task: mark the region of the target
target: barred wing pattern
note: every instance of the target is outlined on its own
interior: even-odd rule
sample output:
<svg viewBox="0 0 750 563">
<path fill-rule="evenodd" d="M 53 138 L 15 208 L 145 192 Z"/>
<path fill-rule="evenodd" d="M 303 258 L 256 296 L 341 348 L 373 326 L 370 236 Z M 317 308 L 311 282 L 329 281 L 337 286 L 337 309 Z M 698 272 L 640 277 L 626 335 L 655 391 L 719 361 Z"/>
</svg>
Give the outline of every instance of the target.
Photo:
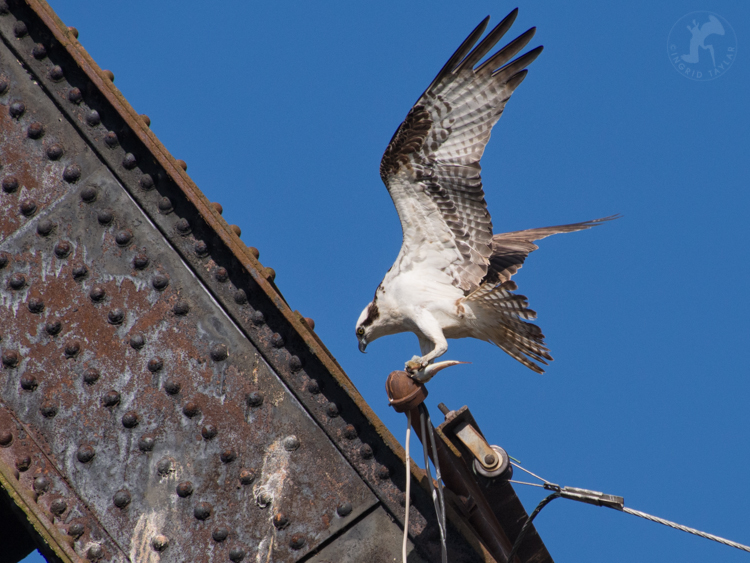
<svg viewBox="0 0 750 563">
<path fill-rule="evenodd" d="M 417 102 L 394 135 L 381 161 L 380 172 L 398 212 L 403 232 L 403 244 L 392 275 L 418 267 L 447 272 L 455 286 L 467 293 L 476 289 L 486 274 L 492 253 L 492 222 L 484 199 L 479 162 L 493 127 L 500 117 L 507 101 L 526 75 L 526 68 L 542 51 L 539 47 L 510 62 L 534 36 L 535 28 L 530 29 L 476 67 L 510 28 L 518 13 L 515 9 L 472 50 L 488 24 L 489 18 L 485 19 L 462 44 Z"/>
</svg>

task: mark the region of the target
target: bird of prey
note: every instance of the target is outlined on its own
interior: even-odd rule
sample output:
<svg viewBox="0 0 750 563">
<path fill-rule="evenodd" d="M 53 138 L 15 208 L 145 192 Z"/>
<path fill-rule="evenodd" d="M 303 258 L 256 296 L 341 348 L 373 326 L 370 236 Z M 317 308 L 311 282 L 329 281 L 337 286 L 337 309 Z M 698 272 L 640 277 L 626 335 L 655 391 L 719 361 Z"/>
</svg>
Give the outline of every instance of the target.
<svg viewBox="0 0 750 563">
<path fill-rule="evenodd" d="M 552 359 L 539 327 L 527 321 L 537 317 L 524 296 L 514 293 L 518 286 L 510 279 L 523 264 L 528 254 L 538 248 L 533 242 L 554 234 L 587 229 L 611 218 L 495 235 L 484 197 L 479 163 L 493 128 L 511 95 L 528 74 L 526 68 L 542 51 L 541 45 L 512 60 L 532 39 L 536 28 L 530 29 L 480 63 L 515 22 L 516 8 L 475 46 L 490 21 L 487 16 L 459 47 L 409 112 L 391 140 L 380 163 L 380 173 L 396 208 L 403 232 L 403 243 L 397 258 L 376 290 L 374 300 L 365 307 L 356 323 L 356 336 L 362 353 L 370 342 L 383 336 L 410 331 L 417 335 L 422 355 L 407 362 L 407 372 L 420 381 L 427 381 L 441 367 L 431 363 L 448 349 L 446 338 L 472 337 L 492 343 L 532 370 L 543 374 L 541 365 Z"/>
</svg>

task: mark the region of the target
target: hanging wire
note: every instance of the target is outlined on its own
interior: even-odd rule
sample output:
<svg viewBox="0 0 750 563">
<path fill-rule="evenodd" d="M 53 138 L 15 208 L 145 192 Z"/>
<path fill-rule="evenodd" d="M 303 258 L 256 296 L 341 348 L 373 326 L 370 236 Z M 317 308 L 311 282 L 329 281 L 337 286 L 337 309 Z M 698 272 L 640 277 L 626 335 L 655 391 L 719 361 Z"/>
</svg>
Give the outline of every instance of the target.
<svg viewBox="0 0 750 563">
<path fill-rule="evenodd" d="M 402 563 L 407 563 L 407 548 L 409 524 L 410 492 L 411 485 L 410 458 L 410 445 L 411 423 L 411 415 L 410 411 L 407 411 L 407 426 L 405 444 L 406 485 L 405 498 L 405 506 L 404 529 L 402 545 Z"/>
<path fill-rule="evenodd" d="M 543 508 L 553 500 L 561 496 L 561 492 L 554 492 L 540 502 L 532 513 L 527 519 L 517 537 L 510 553 L 506 561 L 512 562 L 519 549 L 522 542 L 528 530 L 531 526 L 531 524 L 535 518 Z"/>
<path fill-rule="evenodd" d="M 429 462 L 428 450 L 430 443 L 428 437 L 428 429 L 432 435 L 432 427 L 429 421 L 429 416 L 423 403 L 419 405 L 420 421 L 420 426 L 423 439 L 423 448 L 425 464 L 425 469 L 427 473 L 428 482 L 436 513 L 441 540 L 441 557 L 442 563 L 447 563 L 447 552 L 445 538 L 444 522 L 441 517 L 444 509 L 441 510 L 442 506 L 442 488 L 440 498 L 439 498 L 433 482 Z"/>
</svg>

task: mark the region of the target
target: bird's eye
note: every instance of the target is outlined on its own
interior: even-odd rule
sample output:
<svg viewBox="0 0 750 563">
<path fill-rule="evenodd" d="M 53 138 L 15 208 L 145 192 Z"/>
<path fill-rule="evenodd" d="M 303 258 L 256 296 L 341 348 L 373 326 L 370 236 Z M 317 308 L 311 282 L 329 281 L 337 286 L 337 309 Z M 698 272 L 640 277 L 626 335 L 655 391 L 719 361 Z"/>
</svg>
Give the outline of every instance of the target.
<svg viewBox="0 0 750 563">
<path fill-rule="evenodd" d="M 360 328 L 357 328 L 356 333 L 359 337 L 360 336 L 364 335 L 365 331 L 366 330 L 362 327 L 358 327 Z"/>
</svg>

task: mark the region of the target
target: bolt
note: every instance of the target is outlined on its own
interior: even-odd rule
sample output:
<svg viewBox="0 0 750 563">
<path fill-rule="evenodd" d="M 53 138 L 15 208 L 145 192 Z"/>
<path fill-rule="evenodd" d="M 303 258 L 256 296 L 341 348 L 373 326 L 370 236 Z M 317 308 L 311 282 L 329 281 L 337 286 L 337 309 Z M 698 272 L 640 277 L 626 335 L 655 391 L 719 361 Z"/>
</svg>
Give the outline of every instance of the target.
<svg viewBox="0 0 750 563">
<path fill-rule="evenodd" d="M 170 395 L 175 395 L 179 393 L 181 388 L 180 383 L 174 380 L 168 380 L 164 385 L 165 391 Z"/>
<path fill-rule="evenodd" d="M 300 446 L 300 441 L 296 435 L 290 435 L 284 439 L 283 443 L 285 450 L 289 451 L 293 451 L 297 450 Z"/>
<path fill-rule="evenodd" d="M 228 279 L 228 272 L 226 268 L 220 267 L 216 270 L 215 274 L 215 278 L 218 282 L 223 283 L 227 281 Z"/>
<path fill-rule="evenodd" d="M 83 201 L 87 203 L 91 203 L 95 201 L 98 195 L 96 186 L 89 185 L 84 187 L 81 191 L 80 196 Z"/>
<path fill-rule="evenodd" d="M 37 206 L 33 199 L 24 199 L 20 205 L 20 210 L 23 215 L 27 217 L 33 216 L 36 211 Z"/>
<path fill-rule="evenodd" d="M 97 219 L 99 223 L 103 226 L 109 225 L 113 221 L 114 217 L 113 212 L 109 209 L 102 209 L 97 215 Z"/>
<path fill-rule="evenodd" d="M 215 344 L 211 349 L 210 353 L 211 359 L 218 362 L 228 359 L 228 350 L 226 345 L 222 344 Z"/>
<path fill-rule="evenodd" d="M 74 523 L 69 526 L 67 532 L 68 535 L 76 539 L 83 535 L 85 528 L 82 524 L 78 523 Z"/>
<path fill-rule="evenodd" d="M 19 290 L 25 287 L 26 283 L 26 279 L 24 275 L 20 273 L 14 273 L 9 277 L 8 285 L 11 289 L 15 290 Z"/>
<path fill-rule="evenodd" d="M 484 458 L 485 465 L 487 466 L 491 466 L 495 464 L 497 460 L 496 456 L 493 454 L 486 454 Z"/>
<path fill-rule="evenodd" d="M 241 485 L 246 486 L 252 484 L 256 478 L 255 474 L 252 470 L 246 469 L 242 469 L 239 474 L 239 480 Z"/>
<path fill-rule="evenodd" d="M 194 250 L 197 256 L 201 257 L 205 257 L 208 253 L 208 246 L 204 241 L 200 240 L 194 244 Z"/>
<path fill-rule="evenodd" d="M 128 170 L 134 169 L 137 165 L 137 161 L 135 156 L 131 153 L 127 153 L 124 157 L 122 162 L 122 166 Z"/>
<path fill-rule="evenodd" d="M 372 458 L 374 454 L 373 449 L 369 444 L 364 444 L 360 447 L 359 451 L 362 458 L 367 460 Z"/>
<path fill-rule="evenodd" d="M 173 206 L 170 199 L 166 197 L 162 197 L 158 203 L 158 209 L 160 213 L 165 214 L 170 214 L 173 210 Z"/>
<path fill-rule="evenodd" d="M 11 117 L 18 119 L 24 114 L 26 109 L 24 104 L 21 102 L 12 102 L 8 110 Z"/>
<path fill-rule="evenodd" d="M 31 459 L 27 454 L 26 456 L 20 457 L 16 459 L 15 465 L 18 471 L 23 472 L 27 471 L 31 465 Z"/>
<path fill-rule="evenodd" d="M 315 380 L 310 380 L 307 385 L 307 390 L 312 394 L 316 394 L 320 393 L 320 388 L 319 383 Z"/>
<path fill-rule="evenodd" d="M 41 414 L 46 418 L 53 418 L 57 415 L 58 411 L 58 407 L 52 403 L 44 402 L 40 408 Z"/>
<path fill-rule="evenodd" d="M 64 77 L 64 72 L 62 68 L 58 65 L 56 65 L 50 70 L 49 75 L 52 80 L 57 82 L 58 81 L 62 80 Z"/>
<path fill-rule="evenodd" d="M 105 144 L 111 149 L 117 147 L 119 144 L 119 140 L 116 133 L 112 131 L 110 131 L 105 134 L 104 139 Z"/>
<path fill-rule="evenodd" d="M 88 267 L 83 264 L 79 264 L 73 267 L 72 272 L 73 277 L 76 281 L 80 281 L 85 278 L 88 272 Z"/>
<path fill-rule="evenodd" d="M 388 467 L 382 466 L 378 468 L 377 475 L 379 479 L 383 480 L 387 480 L 390 476 L 390 471 Z"/>
<path fill-rule="evenodd" d="M 194 517 L 199 520 L 203 521 L 207 519 L 211 516 L 212 507 L 209 503 L 205 502 L 200 502 L 195 506 L 194 511 Z"/>
<path fill-rule="evenodd" d="M 290 524 L 289 518 L 282 512 L 278 512 L 273 517 L 273 525 L 279 530 L 286 528 Z"/>
<path fill-rule="evenodd" d="M 150 190 L 154 188 L 154 181 L 151 175 L 145 174 L 139 179 L 139 184 L 142 190 L 146 191 Z"/>
<path fill-rule="evenodd" d="M 222 542 L 227 539 L 229 533 L 226 528 L 215 528 L 212 533 L 212 539 L 217 542 Z"/>
<path fill-rule="evenodd" d="M 294 534 L 291 538 L 289 544 L 292 549 L 297 550 L 302 549 L 305 544 L 305 538 L 300 534 Z"/>
<path fill-rule="evenodd" d="M 169 279 L 166 275 L 157 274 L 152 280 L 152 285 L 156 290 L 161 291 L 167 287 L 169 283 Z"/>
<path fill-rule="evenodd" d="M 357 433 L 356 428 L 352 425 L 350 424 L 345 426 L 342 432 L 345 439 L 352 440 L 356 438 L 357 438 Z"/>
<path fill-rule="evenodd" d="M 303 365 L 301 360 L 298 356 L 294 355 L 290 357 L 289 362 L 289 367 L 292 372 L 297 372 L 301 369 Z"/>
<path fill-rule="evenodd" d="M 63 172 L 63 178 L 66 182 L 71 183 L 75 183 L 81 176 L 82 171 L 79 165 L 75 164 L 71 164 L 66 167 Z"/>
<path fill-rule="evenodd" d="M 27 128 L 27 136 L 32 139 L 36 140 L 40 138 L 44 135 L 44 128 L 42 124 L 38 122 L 34 122 Z"/>
<path fill-rule="evenodd" d="M 253 247 L 247 247 L 248 250 L 255 258 L 257 261 L 259 258 L 259 251 L 257 248 Z"/>
<path fill-rule="evenodd" d="M 114 73 L 110 70 L 102 70 L 103 74 L 111 81 L 114 82 Z"/>
<path fill-rule="evenodd" d="M 201 432 L 202 437 L 206 440 L 211 440 L 217 436 L 218 430 L 213 424 L 207 424 L 202 427 Z"/>
<path fill-rule="evenodd" d="M 199 416 L 201 411 L 199 406 L 197 403 L 190 401 L 184 405 L 183 410 L 184 415 L 189 418 L 193 418 Z"/>
<path fill-rule="evenodd" d="M 147 366 L 148 370 L 154 373 L 158 372 L 163 369 L 164 362 L 162 358 L 158 357 L 154 357 L 149 360 Z"/>
<path fill-rule="evenodd" d="M 237 454 L 233 449 L 229 448 L 224 450 L 220 454 L 220 458 L 223 463 L 226 464 L 230 463 L 236 460 Z"/>
<path fill-rule="evenodd" d="M 101 401 L 103 406 L 109 408 L 116 406 L 120 403 L 121 397 L 119 392 L 112 390 L 107 393 L 103 396 Z"/>
<path fill-rule="evenodd" d="M 230 560 L 234 563 L 239 563 L 244 559 L 246 554 L 244 550 L 238 547 L 235 547 L 229 551 L 228 555 Z"/>
<path fill-rule="evenodd" d="M 311 318 L 305 317 L 304 319 L 307 324 L 311 330 L 314 330 L 315 328 L 315 321 Z"/>
<path fill-rule="evenodd" d="M 80 351 L 81 347 L 80 342 L 76 341 L 72 341 L 65 344 L 64 353 L 67 358 L 72 358 L 78 355 Z"/>
<path fill-rule="evenodd" d="M 341 517 L 345 517 L 349 515 L 352 511 L 353 510 L 352 505 L 348 502 L 346 502 L 339 505 L 336 510 L 338 515 Z"/>
<path fill-rule="evenodd" d="M 90 386 L 96 383 L 100 379 L 100 374 L 98 370 L 94 368 L 88 368 L 83 375 L 83 379 L 84 383 Z"/>
<path fill-rule="evenodd" d="M 91 110 L 86 114 L 85 119 L 89 126 L 94 127 L 101 123 L 101 119 L 97 110 Z"/>
<path fill-rule="evenodd" d="M 39 494 L 43 494 L 48 490 L 50 486 L 50 482 L 48 478 L 44 475 L 39 475 L 34 479 L 33 484 L 33 489 Z"/>
<path fill-rule="evenodd" d="M 190 481 L 185 481 L 178 484 L 176 488 L 176 494 L 182 498 L 186 498 L 192 495 L 194 490 L 193 485 Z"/>
<path fill-rule="evenodd" d="M 223 208 L 221 204 L 217 202 L 212 202 L 211 204 L 212 206 L 219 215 L 221 215 L 223 212 Z"/>
<path fill-rule="evenodd" d="M 265 322 L 264 314 L 260 311 L 256 311 L 252 314 L 251 318 L 252 322 L 257 326 L 262 326 Z"/>
<path fill-rule="evenodd" d="M 175 161 L 177 165 L 185 171 L 187 171 L 187 164 L 184 160 L 178 159 Z"/>
<path fill-rule="evenodd" d="M 230 228 L 237 237 L 240 237 L 241 235 L 241 228 L 237 225 L 230 225 Z"/>
<path fill-rule="evenodd" d="M 153 537 L 151 544 L 153 549 L 157 552 L 162 552 L 168 548 L 169 544 L 169 539 L 164 535 L 160 534 Z"/>
<path fill-rule="evenodd" d="M 237 304 L 240 305 L 246 304 L 248 300 L 246 293 L 243 289 L 238 289 L 234 296 L 234 299 Z"/>
<path fill-rule="evenodd" d="M 70 253 L 72 248 L 70 242 L 63 240 L 57 242 L 54 248 L 54 254 L 60 259 L 66 258 Z"/>
<path fill-rule="evenodd" d="M 17 190 L 19 186 L 19 182 L 15 176 L 9 176 L 2 179 L 2 188 L 4 192 L 9 193 L 13 193 Z"/>
<path fill-rule="evenodd" d="M 100 302 L 106 297 L 106 292 L 102 286 L 97 285 L 92 288 L 89 294 L 90 299 L 94 302 Z"/>
<path fill-rule="evenodd" d="M 185 236 L 190 233 L 192 229 L 189 222 L 186 218 L 179 218 L 175 224 L 175 228 L 180 235 Z"/>
<path fill-rule="evenodd" d="M 13 30 L 15 37 L 19 38 L 24 37 L 29 32 L 25 23 L 21 21 L 17 21 L 14 25 Z"/>
<path fill-rule="evenodd" d="M 180 316 L 184 316 L 188 314 L 190 307 L 188 303 L 184 301 L 179 301 L 174 305 L 173 310 L 174 314 Z"/>
<path fill-rule="evenodd" d="M 144 123 L 147 127 L 150 127 L 151 121 L 148 115 L 144 114 L 142 114 L 139 116 Z"/>
<path fill-rule="evenodd" d="M 133 262 L 133 267 L 138 270 L 144 270 L 148 266 L 150 261 L 147 255 L 143 253 L 139 253 L 134 257 Z"/>
<path fill-rule="evenodd" d="M 152 451 L 155 445 L 155 440 L 152 436 L 144 435 L 139 439 L 138 448 L 143 452 L 148 452 Z"/>
<path fill-rule="evenodd" d="M 108 323 L 115 325 L 120 325 L 124 320 L 125 316 L 125 312 L 121 309 L 114 309 L 108 312 Z"/>
<path fill-rule="evenodd" d="M 278 333 L 274 333 L 271 337 L 271 344 L 276 348 L 280 348 L 284 346 L 284 338 Z"/>
<path fill-rule="evenodd" d="M 115 240 L 118 245 L 122 247 L 128 246 L 132 240 L 134 234 L 130 230 L 126 229 L 118 232 L 115 236 Z"/>
<path fill-rule="evenodd" d="M 84 445 L 78 448 L 76 455 L 78 461 L 85 464 L 91 461 L 94 457 L 96 452 L 92 446 L 88 445 Z"/>
<path fill-rule="evenodd" d="M 38 222 L 37 228 L 37 233 L 44 237 L 49 236 L 56 227 L 55 223 L 48 219 L 43 219 Z"/>
<path fill-rule="evenodd" d="M 143 335 L 139 333 L 140 334 L 135 334 L 130 337 L 130 345 L 133 349 L 138 350 L 142 348 L 145 344 L 145 339 Z"/>
<path fill-rule="evenodd" d="M 334 418 L 338 416 L 339 414 L 339 409 L 337 405 L 333 402 L 330 402 L 326 407 L 326 413 L 330 418 Z"/>
<path fill-rule="evenodd" d="M 11 368 L 17 366 L 20 360 L 19 356 L 17 352 L 13 350 L 5 350 L 2 354 L 2 364 L 6 367 Z"/>
<path fill-rule="evenodd" d="M 95 544 L 89 547 L 87 551 L 87 558 L 90 560 L 95 561 L 100 559 L 104 557 L 104 551 L 101 545 Z"/>
<path fill-rule="evenodd" d="M 139 423 L 139 418 L 137 413 L 133 411 L 129 411 L 123 415 L 121 421 L 124 428 L 130 429 L 135 428 Z"/>
<path fill-rule="evenodd" d="M 27 306 L 30 312 L 34 314 L 39 314 L 43 312 L 45 307 L 42 299 L 33 297 L 28 300 Z"/>
<path fill-rule="evenodd" d="M 113 497 L 113 502 L 116 507 L 122 509 L 129 505 L 131 501 L 131 496 L 128 490 L 124 489 L 117 491 Z"/>
<path fill-rule="evenodd" d="M 24 374 L 20 380 L 20 384 L 21 388 L 27 391 L 34 391 L 38 386 L 38 382 L 35 376 L 28 374 Z"/>
<path fill-rule="evenodd" d="M 253 391 L 247 395 L 246 401 L 248 406 L 253 407 L 258 407 L 263 404 L 264 398 L 262 394 L 256 391 Z"/>
<path fill-rule="evenodd" d="M 47 52 L 45 46 L 41 43 L 37 43 L 34 47 L 32 51 L 32 55 L 35 59 L 40 60 L 46 58 Z"/>
<path fill-rule="evenodd" d="M 265 267 L 262 271 L 262 275 L 270 282 L 274 282 L 276 275 L 275 270 L 269 267 Z"/>
<path fill-rule="evenodd" d="M 77 105 L 81 103 L 82 99 L 82 94 L 79 88 L 75 87 L 70 90 L 68 94 L 69 101 Z"/>
<path fill-rule="evenodd" d="M 2 430 L 0 433 L 0 447 L 8 447 L 12 444 L 13 438 L 12 433 L 8 430 Z"/>
</svg>

